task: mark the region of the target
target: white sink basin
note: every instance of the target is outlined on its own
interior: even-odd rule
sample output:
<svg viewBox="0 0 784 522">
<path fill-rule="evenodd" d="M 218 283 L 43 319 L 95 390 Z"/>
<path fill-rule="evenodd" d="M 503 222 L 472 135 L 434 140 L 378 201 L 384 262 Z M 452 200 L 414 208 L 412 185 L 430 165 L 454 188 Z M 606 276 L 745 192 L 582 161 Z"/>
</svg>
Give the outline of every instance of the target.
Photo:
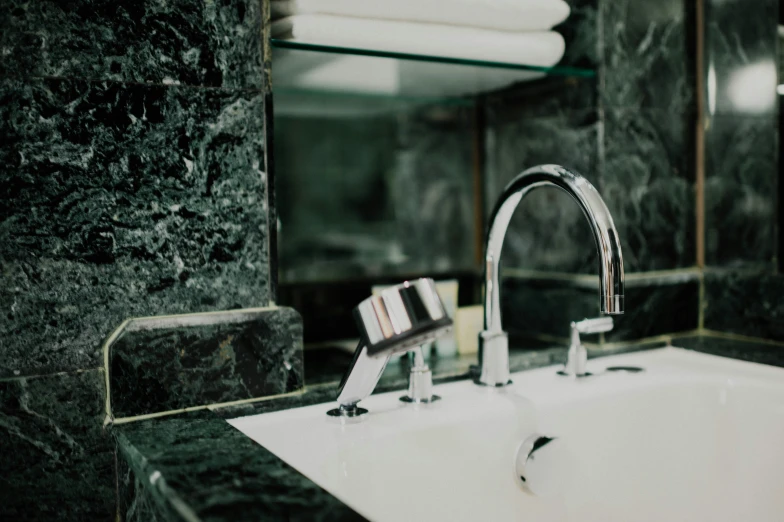
<svg viewBox="0 0 784 522">
<path fill-rule="evenodd" d="M 399 402 L 400 392 L 373 396 L 361 404 L 370 410 L 361 423 L 344 425 L 324 413 L 334 405 L 325 404 L 230 420 L 232 424 L 368 519 L 377 521 L 538 520 L 611 521 L 781 521 L 784 516 L 784 370 L 672 348 L 591 360 L 588 368 L 599 375 L 578 380 L 560 377 L 552 367 L 513 374 L 514 385 L 503 389 L 487 389 L 465 381 L 435 387 L 442 400 L 422 408 Z M 528 491 L 517 477 L 515 458 L 520 442 L 536 431 L 557 438 L 528 462 Z M 601 373 L 605 367 L 622 365 L 644 367 L 641 373 Z"/>
</svg>

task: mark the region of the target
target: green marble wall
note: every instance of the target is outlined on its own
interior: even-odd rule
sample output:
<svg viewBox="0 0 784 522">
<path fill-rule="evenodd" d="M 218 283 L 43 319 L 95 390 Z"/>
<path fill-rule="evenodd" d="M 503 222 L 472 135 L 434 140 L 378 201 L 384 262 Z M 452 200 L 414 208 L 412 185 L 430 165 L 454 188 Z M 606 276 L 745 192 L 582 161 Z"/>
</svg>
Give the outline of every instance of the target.
<svg viewBox="0 0 784 522">
<path fill-rule="evenodd" d="M 105 338 L 127 318 L 269 306 L 272 301 L 268 225 L 272 221 L 264 153 L 264 74 L 261 1 L 253 0 L 171 0 L 72 0 L 0 0 L 0 273 L 0 442 L 3 472 L 0 477 L 0 520 L 115 520 L 115 457 L 112 444 L 102 431 L 105 398 L 102 345 Z M 282 387 L 277 382 L 244 390 L 267 392 Z M 297 328 L 298 319 L 280 318 L 279 326 Z M 204 399 L 203 395 L 180 396 L 181 404 Z M 129 354 L 145 346 L 129 346 Z M 250 343 L 263 331 L 253 331 Z"/>
<path fill-rule="evenodd" d="M 0 476 L 0 519 L 20 521 L 32 520 L 108 520 L 114 509 L 114 449 L 102 426 L 104 415 L 104 373 L 99 368 L 91 370 L 37 377 L 28 377 L 0 382 L 0 446 L 2 450 L 2 472 Z"/>
</svg>

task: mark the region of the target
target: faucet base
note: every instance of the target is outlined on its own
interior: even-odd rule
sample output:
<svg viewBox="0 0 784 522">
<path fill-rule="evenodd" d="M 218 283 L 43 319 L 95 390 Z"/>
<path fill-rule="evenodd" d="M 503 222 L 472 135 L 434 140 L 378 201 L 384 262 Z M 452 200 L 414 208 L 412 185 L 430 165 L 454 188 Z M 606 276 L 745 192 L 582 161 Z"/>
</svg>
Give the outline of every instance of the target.
<svg viewBox="0 0 784 522">
<path fill-rule="evenodd" d="M 428 398 L 423 398 L 417 399 L 410 397 L 406 395 L 399 398 L 400 401 L 407 403 L 422 404 L 426 404 L 434 402 L 441 399 L 441 397 L 437 395 L 432 395 Z"/>
<path fill-rule="evenodd" d="M 486 383 L 481 381 L 479 377 L 478 377 L 473 380 L 473 381 L 476 385 L 483 386 L 494 387 L 498 387 L 498 388 L 507 386 L 513 384 L 513 382 L 510 378 L 509 380 L 505 382 L 493 383 Z"/>
<path fill-rule="evenodd" d="M 568 377 L 581 378 L 585 377 L 589 377 L 593 375 L 592 373 L 588 372 L 581 374 L 579 374 L 571 373 L 565 370 L 561 370 L 557 372 L 557 375 Z"/>
<path fill-rule="evenodd" d="M 357 406 L 357 404 L 352 404 L 350 405 L 341 405 L 337 408 L 328 411 L 327 414 L 332 417 L 355 418 L 368 413 L 368 410 Z"/>
<path fill-rule="evenodd" d="M 409 375 L 409 379 L 408 394 L 400 398 L 401 401 L 411 403 L 430 403 L 440 398 L 432 393 L 433 384 L 432 381 L 432 373 L 429 367 L 425 362 L 422 346 L 412 351 L 413 357 L 413 363 Z"/>
<path fill-rule="evenodd" d="M 497 332 L 483 331 L 479 333 L 479 360 L 480 364 L 479 375 L 474 382 L 479 385 L 495 387 L 501 387 L 506 386 L 512 383 L 510 378 L 509 365 L 508 337 L 506 332 L 502 331 Z"/>
</svg>

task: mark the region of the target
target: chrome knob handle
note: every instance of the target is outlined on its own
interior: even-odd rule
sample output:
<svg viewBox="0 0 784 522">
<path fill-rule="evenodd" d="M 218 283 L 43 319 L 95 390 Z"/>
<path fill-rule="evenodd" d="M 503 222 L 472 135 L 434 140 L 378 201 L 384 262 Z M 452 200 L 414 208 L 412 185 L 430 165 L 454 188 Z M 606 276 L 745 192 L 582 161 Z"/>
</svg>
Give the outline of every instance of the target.
<svg viewBox="0 0 784 522">
<path fill-rule="evenodd" d="M 585 319 L 581 321 L 571 323 L 572 328 L 577 330 L 578 333 L 586 334 L 601 333 L 611 331 L 614 325 L 613 318 L 611 317 L 597 317 L 599 318 Z"/>
<path fill-rule="evenodd" d="M 422 347 L 421 346 L 412 351 L 413 355 L 413 361 L 410 368 L 408 392 L 407 395 L 400 397 L 400 401 L 411 403 L 429 403 L 440 399 L 440 397 L 432 393 L 433 384 L 432 381 L 432 373 L 424 358 Z"/>
<path fill-rule="evenodd" d="M 580 338 L 580 334 L 593 334 L 611 331 L 614 325 L 613 317 L 599 317 L 571 323 L 571 340 L 566 363 L 563 370 L 558 373 L 561 375 L 575 377 L 583 377 L 591 375 L 586 371 L 587 361 L 587 350 L 582 344 Z"/>
</svg>

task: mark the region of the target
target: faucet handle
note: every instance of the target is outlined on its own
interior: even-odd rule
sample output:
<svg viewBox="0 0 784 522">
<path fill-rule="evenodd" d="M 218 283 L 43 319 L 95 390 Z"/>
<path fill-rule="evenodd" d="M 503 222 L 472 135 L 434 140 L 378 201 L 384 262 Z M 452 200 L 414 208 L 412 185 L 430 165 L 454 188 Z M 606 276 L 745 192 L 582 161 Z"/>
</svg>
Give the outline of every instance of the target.
<svg viewBox="0 0 784 522">
<path fill-rule="evenodd" d="M 432 393 L 432 373 L 424 358 L 422 345 L 409 352 L 414 357 L 410 367 L 408 393 L 399 399 L 404 402 L 421 404 L 433 402 L 440 399 L 440 397 Z"/>
<path fill-rule="evenodd" d="M 608 316 L 609 317 L 601 317 L 589 319 L 584 319 L 581 321 L 571 323 L 572 329 L 577 331 L 578 333 L 587 334 L 601 333 L 611 331 L 614 325 L 613 318 Z"/>
<path fill-rule="evenodd" d="M 577 377 L 583 377 L 591 375 L 586 371 L 587 359 L 587 351 L 580 341 L 580 334 L 593 334 L 611 331 L 614 325 L 612 317 L 599 317 L 571 323 L 571 340 L 566 363 L 563 370 L 557 373 L 561 375 Z"/>
</svg>

